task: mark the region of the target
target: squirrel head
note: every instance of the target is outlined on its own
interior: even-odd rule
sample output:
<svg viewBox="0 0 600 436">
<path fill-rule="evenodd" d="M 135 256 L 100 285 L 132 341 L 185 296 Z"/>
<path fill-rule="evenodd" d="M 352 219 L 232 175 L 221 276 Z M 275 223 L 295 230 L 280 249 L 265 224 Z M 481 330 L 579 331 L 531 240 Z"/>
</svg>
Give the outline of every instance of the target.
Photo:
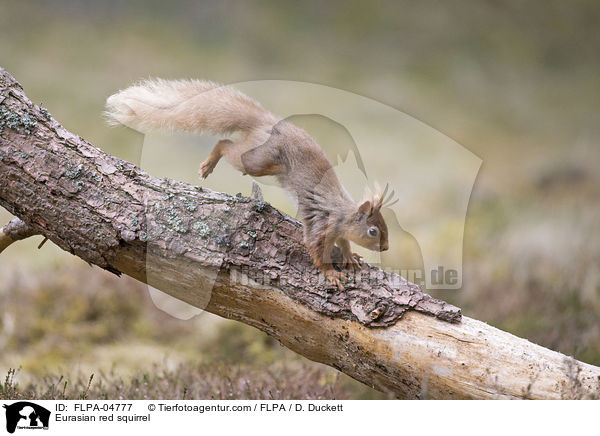
<svg viewBox="0 0 600 436">
<path fill-rule="evenodd" d="M 388 229 L 384 219 L 381 213 L 381 208 L 387 205 L 391 205 L 398 201 L 389 202 L 393 196 L 393 192 L 386 198 L 388 187 L 386 184 L 384 191 L 379 193 L 368 200 L 359 205 L 357 212 L 352 215 L 348 227 L 347 237 L 357 244 L 374 251 L 385 251 L 389 249 L 388 233 Z"/>
</svg>

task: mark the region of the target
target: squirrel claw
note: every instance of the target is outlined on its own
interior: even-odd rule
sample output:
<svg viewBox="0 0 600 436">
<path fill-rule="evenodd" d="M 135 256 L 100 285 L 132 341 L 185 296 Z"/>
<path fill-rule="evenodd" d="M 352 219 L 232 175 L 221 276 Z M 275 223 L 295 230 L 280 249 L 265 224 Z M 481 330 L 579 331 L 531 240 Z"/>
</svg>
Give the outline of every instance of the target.
<svg viewBox="0 0 600 436">
<path fill-rule="evenodd" d="M 335 285 L 338 289 L 339 290 L 343 292 L 344 288 L 341 282 L 346 280 L 346 276 L 342 273 L 338 271 L 334 270 L 328 270 L 325 274 L 327 279 L 329 280 L 331 284 Z"/>
<path fill-rule="evenodd" d="M 202 179 L 206 179 L 212 172 L 214 170 L 215 164 L 208 159 L 207 160 L 201 163 L 199 171 L 198 171 Z"/>
<path fill-rule="evenodd" d="M 344 257 L 343 260 L 343 264 L 344 268 L 352 269 L 353 271 L 357 271 L 362 269 L 362 256 L 359 255 L 355 253 L 352 253 L 352 255 L 348 257 Z"/>
</svg>

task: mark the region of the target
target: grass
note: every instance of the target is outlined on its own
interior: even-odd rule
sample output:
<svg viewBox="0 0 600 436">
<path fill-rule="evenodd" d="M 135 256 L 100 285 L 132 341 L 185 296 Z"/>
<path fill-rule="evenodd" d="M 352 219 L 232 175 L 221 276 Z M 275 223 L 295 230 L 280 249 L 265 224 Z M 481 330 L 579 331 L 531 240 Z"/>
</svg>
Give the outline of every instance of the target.
<svg viewBox="0 0 600 436">
<path fill-rule="evenodd" d="M 34 383 L 21 385 L 15 381 L 17 371 L 10 369 L 4 383 L 0 387 L 0 400 L 36 399 L 41 400 L 68 400 L 81 399 L 96 400 L 119 399 L 160 399 L 164 400 L 177 399 L 266 399 L 279 400 L 302 399 L 349 399 L 356 398 L 357 392 L 356 385 L 350 383 L 338 374 L 333 374 L 324 368 L 315 368 L 305 364 L 299 368 L 263 369 L 254 369 L 241 365 L 231 365 L 183 364 L 172 370 L 156 365 L 143 372 L 138 372 L 129 377 L 123 377 L 113 372 L 68 378 L 62 375 L 45 375 Z M 381 395 L 374 395 L 363 392 L 366 397 L 386 398 Z"/>
<path fill-rule="evenodd" d="M 6 371 L 7 376 L 0 390 L 0 399 L 75 399 L 84 397 L 90 399 L 122 398 L 133 399 L 155 398 L 170 399 L 185 398 L 248 399 L 366 399 L 371 398 L 384 399 L 388 397 L 326 366 L 309 361 L 282 347 L 279 342 L 254 328 L 205 313 L 189 321 L 181 321 L 162 312 L 153 305 L 145 285 L 128 278 L 120 278 L 83 264 L 73 265 L 55 265 L 51 274 L 28 275 L 14 272 L 6 277 L 0 293 L 0 336 L 0 371 Z"/>
</svg>

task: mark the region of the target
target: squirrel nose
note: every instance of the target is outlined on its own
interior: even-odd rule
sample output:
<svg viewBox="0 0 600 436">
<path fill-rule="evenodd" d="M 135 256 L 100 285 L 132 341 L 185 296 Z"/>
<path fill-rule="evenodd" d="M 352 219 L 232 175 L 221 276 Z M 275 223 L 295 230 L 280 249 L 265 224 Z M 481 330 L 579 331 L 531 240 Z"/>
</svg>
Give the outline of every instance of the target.
<svg viewBox="0 0 600 436">
<path fill-rule="evenodd" d="M 389 249 L 389 245 L 386 241 L 386 243 L 382 244 L 380 249 L 381 251 L 385 251 Z"/>
</svg>

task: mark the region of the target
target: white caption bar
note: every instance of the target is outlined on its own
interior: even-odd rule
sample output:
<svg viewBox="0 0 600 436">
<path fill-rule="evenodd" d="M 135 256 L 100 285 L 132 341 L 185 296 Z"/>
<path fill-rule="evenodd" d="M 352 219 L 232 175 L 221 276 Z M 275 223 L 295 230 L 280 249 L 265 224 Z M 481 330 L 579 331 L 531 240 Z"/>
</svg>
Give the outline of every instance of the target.
<svg viewBox="0 0 600 436">
<path fill-rule="evenodd" d="M 600 403 L 592 401 L 539 401 L 535 402 L 481 401 L 290 401 L 44 401 L 16 401 L 0 401 L 3 408 L 0 412 L 0 434 L 32 435 L 117 435 L 133 432 L 147 435 L 160 434 L 201 434 L 216 431 L 227 434 L 264 435 L 313 430 L 318 429 L 317 434 L 340 434 L 375 433 L 382 431 L 401 434 L 488 435 L 506 435 L 507 428 L 519 434 L 588 434 L 598 430 L 595 413 Z"/>
</svg>

